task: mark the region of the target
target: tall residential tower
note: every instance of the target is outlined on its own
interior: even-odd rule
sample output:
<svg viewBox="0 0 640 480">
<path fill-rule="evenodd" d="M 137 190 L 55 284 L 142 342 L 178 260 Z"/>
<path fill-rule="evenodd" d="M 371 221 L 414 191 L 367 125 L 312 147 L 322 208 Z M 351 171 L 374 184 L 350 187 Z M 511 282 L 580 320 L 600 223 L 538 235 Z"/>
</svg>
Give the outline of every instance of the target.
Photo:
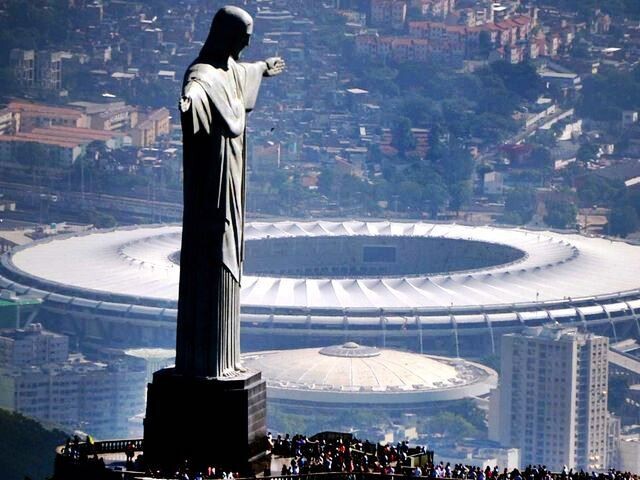
<svg viewBox="0 0 640 480">
<path fill-rule="evenodd" d="M 519 447 L 522 452 L 522 464 L 545 464 L 555 471 L 564 467 L 597 470 L 607 467 L 607 413 L 608 338 L 596 335 L 581 333 L 575 328 L 569 329 L 557 325 L 526 328 L 522 334 L 508 334 L 502 337 L 501 376 L 499 390 L 492 398 L 490 422 L 490 436 L 504 445 Z"/>
</svg>

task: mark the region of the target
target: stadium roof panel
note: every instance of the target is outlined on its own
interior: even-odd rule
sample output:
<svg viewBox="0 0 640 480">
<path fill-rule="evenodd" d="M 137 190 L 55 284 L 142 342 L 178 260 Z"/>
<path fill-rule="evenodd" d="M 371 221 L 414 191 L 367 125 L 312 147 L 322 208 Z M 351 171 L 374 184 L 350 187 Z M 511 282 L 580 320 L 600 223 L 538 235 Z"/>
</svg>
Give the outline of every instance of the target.
<svg viewBox="0 0 640 480">
<path fill-rule="evenodd" d="M 243 281 L 242 304 L 251 307 L 369 311 L 383 309 L 409 310 L 423 309 L 444 310 L 476 307 L 476 314 L 491 306 L 521 304 L 574 303 L 585 297 L 591 298 L 638 290 L 640 283 L 637 273 L 640 269 L 640 247 L 606 239 L 543 231 L 530 231 L 514 228 L 478 227 L 450 224 L 433 224 L 418 222 L 366 222 L 356 221 L 334 222 L 327 221 L 297 222 L 249 222 L 246 231 L 248 240 L 301 237 L 424 237 L 497 243 L 515 248 L 525 254 L 519 260 L 483 268 L 437 275 L 406 275 L 359 278 L 328 277 L 296 278 L 275 275 L 245 275 Z M 40 289 L 78 297 L 88 296 L 108 301 L 115 297 L 140 305 L 153 304 L 153 300 L 162 300 L 171 305 L 177 300 L 179 268 L 170 258 L 180 247 L 180 226 L 165 225 L 100 231 L 90 234 L 58 237 L 16 249 L 8 262 L 9 269 L 20 275 L 20 284 L 30 283 Z"/>
</svg>

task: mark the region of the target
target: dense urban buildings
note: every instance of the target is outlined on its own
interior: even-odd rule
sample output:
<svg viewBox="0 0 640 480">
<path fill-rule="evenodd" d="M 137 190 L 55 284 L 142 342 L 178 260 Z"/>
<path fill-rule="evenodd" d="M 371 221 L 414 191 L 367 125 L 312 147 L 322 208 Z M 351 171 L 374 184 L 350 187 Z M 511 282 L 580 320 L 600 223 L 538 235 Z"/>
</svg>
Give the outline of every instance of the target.
<svg viewBox="0 0 640 480">
<path fill-rule="evenodd" d="M 581 224 L 589 230 L 617 234 L 632 231 L 638 217 L 630 200 L 612 206 L 611 189 L 624 188 L 632 195 L 636 186 L 637 107 L 614 100 L 595 105 L 608 90 L 600 80 L 631 75 L 636 53 L 633 11 L 616 5 L 588 12 L 578 5 L 547 3 L 433 0 L 425 1 L 382 0 L 373 2 L 248 2 L 246 6 L 258 20 L 251 53 L 257 57 L 277 53 L 287 58 L 290 74 L 264 89 L 263 107 L 251 117 L 248 211 L 254 213 L 294 215 L 373 215 L 448 219 L 463 211 L 466 220 L 569 227 Z M 0 129 L 5 135 L 4 191 L 28 209 L 42 203 L 39 194 L 55 194 L 56 200 L 43 207 L 43 219 L 53 212 L 74 213 L 81 193 L 84 217 L 103 227 L 118 222 L 180 220 L 180 143 L 177 129 L 169 130 L 183 71 L 198 49 L 215 6 L 185 1 L 164 11 L 163 6 L 105 1 L 65 5 L 57 23 L 69 26 L 48 45 L 25 45 L 11 38 L 6 60 L 6 103 L 25 95 L 42 103 L 80 110 L 91 116 L 90 129 L 122 132 L 122 148 L 109 147 L 103 140 L 88 145 L 66 132 L 44 137 L 45 132 L 11 132 L 11 111 L 0 114 Z M 58 90 L 37 86 L 37 69 L 60 72 L 62 87 Z M 30 158 L 43 150 L 52 156 L 51 162 L 18 162 L 16 157 Z M 522 191 L 536 198 L 524 205 L 515 198 Z M 607 132 L 602 115 L 621 128 Z M 33 11 L 34 23 L 48 22 Z M 115 193 L 121 197 L 118 202 L 103 197 Z M 606 184 L 608 188 L 592 189 L 594 184 Z M 42 165 L 61 159 L 59 166 Z M 584 210 L 577 218 L 576 206 Z"/>
<path fill-rule="evenodd" d="M 492 405 L 492 436 L 503 444 L 521 448 L 523 464 L 544 464 L 555 471 L 560 471 L 566 466 L 573 469 L 600 470 L 610 467 L 608 445 L 609 422 L 613 421 L 607 410 L 608 338 L 580 332 L 576 329 L 566 329 L 559 325 L 548 325 L 543 327 L 527 328 L 520 334 L 509 334 L 502 337 L 500 386 Z"/>
<path fill-rule="evenodd" d="M 56 425 L 70 432 L 76 431 L 89 432 L 97 438 L 128 436 L 130 429 L 129 419 L 144 410 L 145 371 L 133 370 L 123 363 L 108 364 L 89 361 L 77 354 L 69 354 L 69 337 L 43 330 L 41 324 L 32 324 L 23 330 L 0 331 L 0 407 L 16 411 L 46 423 Z"/>
</svg>

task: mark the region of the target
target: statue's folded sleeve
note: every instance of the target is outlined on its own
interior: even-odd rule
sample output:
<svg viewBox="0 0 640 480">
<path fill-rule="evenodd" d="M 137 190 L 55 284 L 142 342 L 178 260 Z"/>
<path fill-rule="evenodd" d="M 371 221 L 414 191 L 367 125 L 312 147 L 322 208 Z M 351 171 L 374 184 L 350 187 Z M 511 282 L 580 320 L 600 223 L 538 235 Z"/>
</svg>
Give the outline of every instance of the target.
<svg viewBox="0 0 640 480">
<path fill-rule="evenodd" d="M 197 133 L 202 125 L 209 134 L 211 122 L 215 121 L 211 106 L 219 114 L 219 118 L 224 124 L 231 138 L 240 136 L 244 133 L 245 123 L 245 113 L 246 109 L 242 97 L 242 92 L 237 92 L 238 88 L 242 88 L 242 82 L 239 87 L 228 78 L 225 70 L 214 67 L 208 64 L 198 63 L 191 66 L 186 75 L 180 104 L 182 113 L 187 113 L 189 108 L 192 112 L 193 126 L 193 134 Z M 230 64 L 230 71 L 235 71 L 234 66 Z"/>
<path fill-rule="evenodd" d="M 210 126 L 212 119 L 211 111 L 209 103 L 209 98 L 202 84 L 195 79 L 188 81 L 185 85 L 180 102 L 180 109 L 183 114 L 188 113 L 191 109 L 192 124 L 193 128 L 192 133 L 196 134 L 200 129 L 201 124 L 207 133 L 210 133 Z"/>
</svg>

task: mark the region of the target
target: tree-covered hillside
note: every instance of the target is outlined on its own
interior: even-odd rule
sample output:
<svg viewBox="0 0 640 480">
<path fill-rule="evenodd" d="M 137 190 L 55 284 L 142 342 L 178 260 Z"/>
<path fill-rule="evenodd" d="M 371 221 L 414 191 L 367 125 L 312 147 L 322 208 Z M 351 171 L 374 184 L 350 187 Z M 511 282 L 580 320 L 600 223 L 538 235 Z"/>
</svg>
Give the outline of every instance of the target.
<svg viewBox="0 0 640 480">
<path fill-rule="evenodd" d="M 55 446 L 65 443 L 66 435 L 61 430 L 47 430 L 40 424 L 19 414 L 0 409 L 0 473 L 3 480 L 23 480 L 27 478 L 34 480 L 44 480 L 52 475 L 55 455 Z"/>
</svg>

